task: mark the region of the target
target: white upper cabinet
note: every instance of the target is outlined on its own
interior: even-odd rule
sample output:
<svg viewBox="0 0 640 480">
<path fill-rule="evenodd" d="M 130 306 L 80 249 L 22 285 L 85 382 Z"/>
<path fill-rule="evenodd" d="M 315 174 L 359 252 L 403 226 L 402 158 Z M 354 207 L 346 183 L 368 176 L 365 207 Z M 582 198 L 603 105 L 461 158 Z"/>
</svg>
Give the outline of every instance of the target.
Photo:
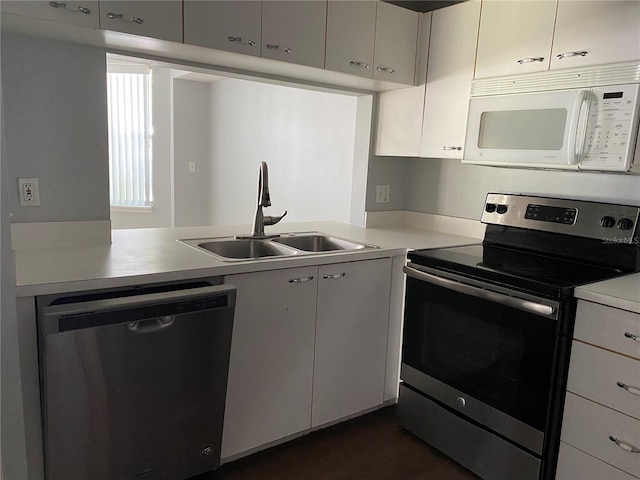
<svg viewBox="0 0 640 480">
<path fill-rule="evenodd" d="M 182 42 L 182 1 L 178 0 L 156 1 L 149 0 L 129 1 L 112 1 L 100 1 L 100 29 L 110 30 L 177 42 Z"/>
<path fill-rule="evenodd" d="M 551 69 L 557 69 L 629 61 L 640 59 L 640 2 L 636 0 L 630 1 L 625 0 L 619 1 L 608 0 L 592 1 L 559 0 L 551 62 Z"/>
<path fill-rule="evenodd" d="M 352 74 L 368 78 L 373 78 L 374 50 L 377 2 L 368 0 L 358 1 L 329 0 L 328 4 L 327 19 L 326 69 Z"/>
<path fill-rule="evenodd" d="M 380 1 L 377 6 L 373 78 L 380 80 L 397 82 L 411 85 L 415 84 L 416 49 L 418 30 L 418 24 L 419 14 L 410 10 L 386 3 Z"/>
<path fill-rule="evenodd" d="M 421 149 L 420 156 L 431 158 L 462 158 L 469 98 L 470 84 L 473 76 L 480 11 L 480 0 L 469 0 L 433 12 L 429 52 Z"/>
<path fill-rule="evenodd" d="M 475 77 L 480 78 L 548 70 L 549 65 L 557 4 L 557 0 L 483 0 L 479 30 Z"/>
<path fill-rule="evenodd" d="M 262 42 L 261 53 L 262 57 L 320 68 L 324 68 L 327 2 L 315 0 L 300 1 L 296 0 L 283 1 L 267 0 L 262 2 Z"/>
<path fill-rule="evenodd" d="M 629 61 L 640 59 L 640 2 L 623 0 L 578 1 L 574 0 L 483 0 L 478 45 L 475 78 L 479 78 Z"/>
<path fill-rule="evenodd" d="M 262 6 L 260 1 L 234 1 L 228 0 L 214 1 L 184 0 L 184 43 L 256 56 L 261 56 L 261 14 Z"/>
<path fill-rule="evenodd" d="M 12 1 L 6 1 L 0 1 L 0 8 L 3 13 L 7 13 L 21 15 L 75 25 L 85 27 L 89 27 L 97 29 L 99 26 L 99 12 L 98 1 L 26 1 L 22 0 Z"/>
</svg>

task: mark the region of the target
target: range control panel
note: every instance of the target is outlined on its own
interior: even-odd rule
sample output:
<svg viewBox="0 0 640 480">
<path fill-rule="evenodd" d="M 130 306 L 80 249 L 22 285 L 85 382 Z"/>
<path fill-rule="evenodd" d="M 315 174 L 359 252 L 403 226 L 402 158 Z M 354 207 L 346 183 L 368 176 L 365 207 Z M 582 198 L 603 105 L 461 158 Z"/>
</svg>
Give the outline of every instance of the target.
<svg viewBox="0 0 640 480">
<path fill-rule="evenodd" d="M 607 203 L 512 194 L 488 193 L 481 218 L 482 223 L 524 228 L 535 230 L 568 234 L 582 237 L 599 239 L 612 243 L 638 243 L 637 235 L 640 218 L 640 207 Z"/>
<path fill-rule="evenodd" d="M 626 171 L 631 161 L 637 128 L 639 84 L 629 84 L 610 87 L 595 87 L 591 89 L 591 99 L 587 124 L 583 158 L 580 165 L 580 169 L 605 169 Z"/>
</svg>

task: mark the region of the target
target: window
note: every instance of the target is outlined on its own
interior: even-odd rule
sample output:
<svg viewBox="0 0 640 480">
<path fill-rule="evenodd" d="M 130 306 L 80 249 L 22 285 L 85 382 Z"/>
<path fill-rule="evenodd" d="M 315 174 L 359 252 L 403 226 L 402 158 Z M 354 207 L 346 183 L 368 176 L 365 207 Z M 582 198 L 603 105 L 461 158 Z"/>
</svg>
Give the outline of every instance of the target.
<svg viewBox="0 0 640 480">
<path fill-rule="evenodd" d="M 152 133 L 151 110 L 151 71 L 147 65 L 121 64 L 109 64 L 107 72 L 109 157 L 110 201 L 112 207 L 136 210 L 149 210 L 153 204 L 152 181 Z"/>
</svg>

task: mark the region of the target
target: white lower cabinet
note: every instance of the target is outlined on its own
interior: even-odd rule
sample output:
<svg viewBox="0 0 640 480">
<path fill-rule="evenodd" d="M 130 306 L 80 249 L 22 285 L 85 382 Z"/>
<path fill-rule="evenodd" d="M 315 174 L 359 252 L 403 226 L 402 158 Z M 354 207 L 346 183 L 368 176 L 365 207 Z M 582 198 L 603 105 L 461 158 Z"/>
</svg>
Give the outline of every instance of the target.
<svg viewBox="0 0 640 480">
<path fill-rule="evenodd" d="M 320 425 L 382 405 L 384 394 L 392 258 L 380 259 L 231 275 L 225 277 L 225 283 L 237 286 L 237 298 L 232 342 L 222 445 L 222 459 L 234 457 Z"/>
<path fill-rule="evenodd" d="M 640 361 L 638 357 L 636 336 L 640 327 L 640 314 L 581 300 L 578 304 L 567 387 L 561 437 L 562 441 L 555 480 L 578 480 L 593 479 L 622 480 L 640 477 L 640 410 L 638 401 L 640 390 Z"/>
<path fill-rule="evenodd" d="M 235 285 L 237 292 L 226 402 L 221 457 L 226 458 L 310 428 L 316 307 L 317 267 L 309 267 L 225 276 L 225 283 Z"/>
<path fill-rule="evenodd" d="M 391 258 L 323 266 L 319 270 L 316 330 L 312 412 L 312 426 L 318 426 L 379 405 L 383 402 L 384 390 L 391 273 Z"/>
</svg>

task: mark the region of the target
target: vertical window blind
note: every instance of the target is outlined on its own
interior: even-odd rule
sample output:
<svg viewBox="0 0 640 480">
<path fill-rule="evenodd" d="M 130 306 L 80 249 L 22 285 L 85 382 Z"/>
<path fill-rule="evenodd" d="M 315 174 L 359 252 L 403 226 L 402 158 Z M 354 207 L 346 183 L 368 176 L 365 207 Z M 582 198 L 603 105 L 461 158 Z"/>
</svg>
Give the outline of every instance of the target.
<svg viewBox="0 0 640 480">
<path fill-rule="evenodd" d="M 151 72 L 146 65 L 109 65 L 107 74 L 108 96 L 108 115 L 110 202 L 113 207 L 149 207 L 153 206 L 152 181 L 152 133 L 151 110 Z"/>
</svg>

